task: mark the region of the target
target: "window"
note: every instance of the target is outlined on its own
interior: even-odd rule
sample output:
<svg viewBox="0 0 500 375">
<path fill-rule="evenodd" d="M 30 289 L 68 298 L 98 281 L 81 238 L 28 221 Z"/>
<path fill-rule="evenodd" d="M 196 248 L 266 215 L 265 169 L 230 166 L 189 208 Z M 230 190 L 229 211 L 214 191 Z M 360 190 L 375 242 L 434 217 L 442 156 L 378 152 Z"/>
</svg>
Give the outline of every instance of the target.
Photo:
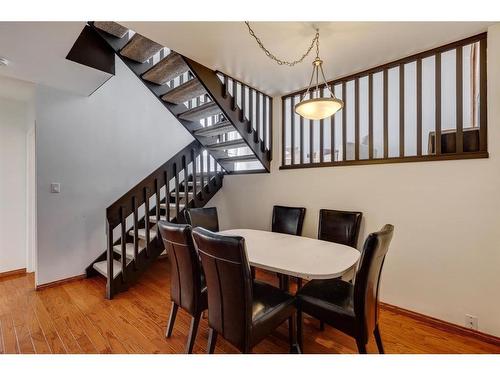
<svg viewBox="0 0 500 375">
<path fill-rule="evenodd" d="M 336 96 L 344 101 L 344 108 L 331 117 L 320 121 L 307 120 L 294 113 L 294 107 L 305 90 L 288 94 L 282 97 L 283 118 L 282 137 L 282 169 L 326 166 L 424 161 L 488 157 L 487 148 L 486 83 L 486 33 L 484 33 L 327 83 Z M 320 91 L 321 96 L 328 94 L 324 86 Z"/>
</svg>

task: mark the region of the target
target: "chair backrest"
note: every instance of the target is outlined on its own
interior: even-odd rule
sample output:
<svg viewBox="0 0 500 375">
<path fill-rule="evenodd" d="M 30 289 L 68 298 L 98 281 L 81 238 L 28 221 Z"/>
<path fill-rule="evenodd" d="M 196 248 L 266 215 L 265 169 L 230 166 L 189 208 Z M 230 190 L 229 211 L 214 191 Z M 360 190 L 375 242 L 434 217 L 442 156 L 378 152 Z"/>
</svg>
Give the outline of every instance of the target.
<svg viewBox="0 0 500 375">
<path fill-rule="evenodd" d="M 250 335 L 252 311 L 252 278 L 247 256 L 244 237 L 235 236 L 222 236 L 199 227 L 193 230 L 194 241 L 201 258 L 208 289 L 208 314 L 209 326 L 214 329 L 227 340 L 241 350 L 247 346 L 250 341 Z"/>
<path fill-rule="evenodd" d="M 387 223 L 380 231 L 369 234 L 364 244 L 355 278 L 354 291 L 354 308 L 356 317 L 363 320 L 362 324 L 364 332 L 365 340 L 372 333 L 378 321 L 378 303 L 380 278 L 384 261 L 393 235 L 394 227 Z"/>
<path fill-rule="evenodd" d="M 204 228 L 213 232 L 218 232 L 219 230 L 218 216 L 216 207 L 211 207 L 207 208 L 196 208 L 186 209 L 184 213 L 185 217 L 186 223 L 190 224 L 193 228 L 200 227 Z"/>
<path fill-rule="evenodd" d="M 353 247 L 357 247 L 357 245 L 362 217 L 362 213 L 361 212 L 321 209 L 319 215 L 318 239 L 331 242 L 342 244 Z"/>
<path fill-rule="evenodd" d="M 295 207 L 277 206 L 277 205 L 273 207 L 272 226 L 272 232 L 275 232 L 300 236 L 302 232 L 303 223 L 306 209 L 302 207 Z"/>
<path fill-rule="evenodd" d="M 192 229 L 190 225 L 179 224 L 175 224 L 164 221 L 160 221 L 158 225 L 164 245 L 169 256 L 171 271 L 170 277 L 171 281 L 171 299 L 178 305 L 192 314 L 197 313 L 199 308 L 198 304 L 202 286 L 201 283 L 201 267 L 198 255 L 192 239 Z"/>
</svg>

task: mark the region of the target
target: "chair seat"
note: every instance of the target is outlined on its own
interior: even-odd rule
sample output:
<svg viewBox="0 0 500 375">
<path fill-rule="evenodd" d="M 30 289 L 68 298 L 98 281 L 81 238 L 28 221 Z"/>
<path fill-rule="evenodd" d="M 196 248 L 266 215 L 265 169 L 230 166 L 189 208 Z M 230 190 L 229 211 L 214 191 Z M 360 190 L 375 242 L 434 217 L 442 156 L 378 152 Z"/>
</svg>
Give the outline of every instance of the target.
<svg viewBox="0 0 500 375">
<path fill-rule="evenodd" d="M 295 297 L 271 285 L 258 281 L 254 281 L 253 286 L 252 324 L 252 345 L 255 345 L 265 337 L 273 327 L 277 327 L 290 316 L 294 309 Z"/>
<path fill-rule="evenodd" d="M 350 334 L 354 333 L 355 326 L 354 299 L 354 287 L 351 283 L 335 278 L 337 279 L 317 280 L 313 280 L 307 283 L 297 294 L 297 302 L 300 304 L 302 311 L 338 328 L 345 333 Z"/>
</svg>

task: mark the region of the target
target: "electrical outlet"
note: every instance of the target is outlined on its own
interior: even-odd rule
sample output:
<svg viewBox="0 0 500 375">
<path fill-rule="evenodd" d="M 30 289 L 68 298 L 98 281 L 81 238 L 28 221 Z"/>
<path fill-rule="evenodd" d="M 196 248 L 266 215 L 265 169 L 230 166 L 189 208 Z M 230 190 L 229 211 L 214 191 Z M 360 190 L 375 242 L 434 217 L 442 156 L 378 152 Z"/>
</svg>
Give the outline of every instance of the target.
<svg viewBox="0 0 500 375">
<path fill-rule="evenodd" d="M 470 329 L 477 330 L 478 328 L 478 317 L 476 316 L 466 314 L 465 317 L 465 323 L 466 327 Z"/>
</svg>

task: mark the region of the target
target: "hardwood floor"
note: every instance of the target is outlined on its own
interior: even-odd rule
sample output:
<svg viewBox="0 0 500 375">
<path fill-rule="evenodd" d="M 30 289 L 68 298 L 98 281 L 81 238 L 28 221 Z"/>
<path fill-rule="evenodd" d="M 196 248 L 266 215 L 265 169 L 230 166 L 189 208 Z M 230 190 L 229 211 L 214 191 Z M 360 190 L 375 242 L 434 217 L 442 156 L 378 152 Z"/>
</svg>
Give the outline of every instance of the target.
<svg viewBox="0 0 500 375">
<path fill-rule="evenodd" d="M 104 299 L 104 278 L 78 280 L 34 292 L 33 275 L 11 276 L 0 279 L 0 353 L 183 353 L 189 326 L 189 317 L 180 309 L 172 337 L 166 340 L 164 334 L 170 308 L 169 291 L 169 266 L 166 258 L 157 261 L 147 273 L 128 291 L 120 294 L 110 301 Z M 381 334 L 387 353 L 500 353 L 500 346 L 462 335 L 444 331 L 418 320 L 383 308 L 381 314 Z M 317 321 L 306 317 L 304 327 L 304 353 L 357 353 L 354 340 L 330 327 L 321 332 Z M 286 322 L 271 336 L 255 348 L 254 353 L 288 353 L 287 330 Z M 194 349 L 194 353 L 205 353 L 208 335 L 207 320 L 202 319 Z M 216 353 L 238 353 L 232 346 L 220 338 L 217 344 Z M 259 272 L 256 277 L 276 282 L 275 277 Z M 368 352 L 377 353 L 373 339 L 368 346 Z"/>
</svg>

